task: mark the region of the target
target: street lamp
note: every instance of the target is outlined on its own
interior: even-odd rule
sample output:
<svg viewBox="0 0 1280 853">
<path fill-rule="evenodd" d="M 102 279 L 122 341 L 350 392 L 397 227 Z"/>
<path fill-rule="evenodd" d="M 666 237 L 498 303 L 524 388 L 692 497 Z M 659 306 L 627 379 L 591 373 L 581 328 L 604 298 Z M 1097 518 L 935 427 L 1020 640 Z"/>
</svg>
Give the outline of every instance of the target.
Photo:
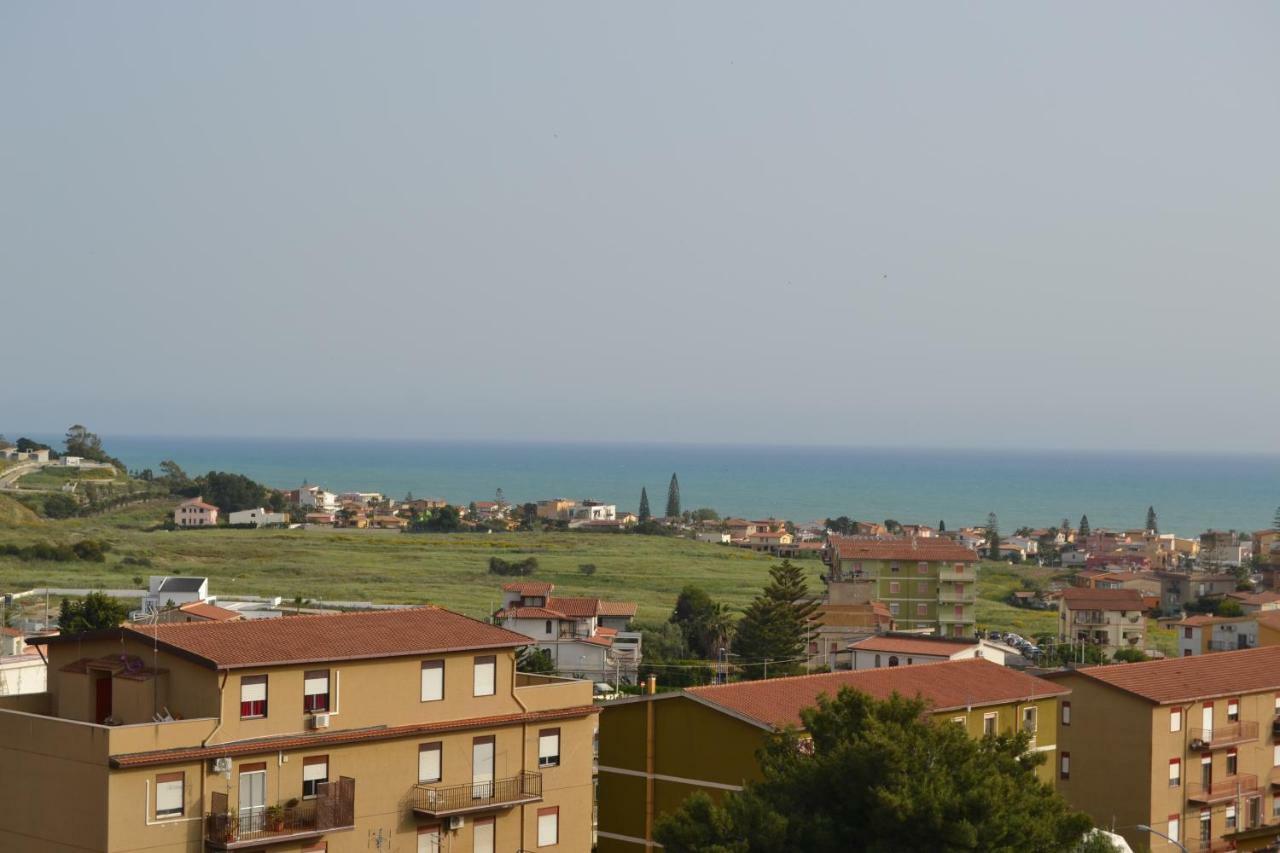
<svg viewBox="0 0 1280 853">
<path fill-rule="evenodd" d="M 1165 834 L 1158 831 L 1147 825 L 1136 825 L 1136 829 L 1141 832 L 1145 832 L 1151 834 L 1161 837 L 1173 844 L 1184 853 L 1189 853 L 1186 847 L 1178 841 Z"/>
</svg>

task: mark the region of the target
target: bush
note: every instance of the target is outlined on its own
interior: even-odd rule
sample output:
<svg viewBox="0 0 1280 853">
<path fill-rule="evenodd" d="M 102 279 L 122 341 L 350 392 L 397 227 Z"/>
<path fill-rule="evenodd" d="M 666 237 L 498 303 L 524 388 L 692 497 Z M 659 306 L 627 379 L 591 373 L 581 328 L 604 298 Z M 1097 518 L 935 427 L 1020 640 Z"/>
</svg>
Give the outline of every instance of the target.
<svg viewBox="0 0 1280 853">
<path fill-rule="evenodd" d="M 597 569 L 596 565 L 592 563 L 588 563 L 579 565 L 579 571 L 584 575 L 590 576 L 595 574 Z"/>
<path fill-rule="evenodd" d="M 538 569 L 538 562 L 536 558 L 530 557 L 517 561 L 508 561 L 495 556 L 490 558 L 488 571 L 492 574 L 507 576 L 525 576 L 533 574 Z"/>
<path fill-rule="evenodd" d="M 47 517 L 53 519 L 65 519 L 75 516 L 79 510 L 79 504 L 75 499 L 66 494 L 56 493 L 47 496 L 43 503 L 43 514 Z"/>
</svg>

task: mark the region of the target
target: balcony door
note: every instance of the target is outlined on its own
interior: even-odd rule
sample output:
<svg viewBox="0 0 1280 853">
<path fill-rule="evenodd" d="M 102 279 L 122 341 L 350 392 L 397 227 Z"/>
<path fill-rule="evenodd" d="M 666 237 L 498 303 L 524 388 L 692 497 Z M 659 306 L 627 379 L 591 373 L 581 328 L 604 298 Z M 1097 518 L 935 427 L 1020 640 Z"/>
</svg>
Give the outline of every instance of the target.
<svg viewBox="0 0 1280 853">
<path fill-rule="evenodd" d="M 265 795 L 265 764 L 242 766 L 239 778 L 239 815 L 240 831 L 242 835 L 263 829 L 264 825 L 266 804 Z"/>
<path fill-rule="evenodd" d="M 473 778 L 472 782 L 473 788 L 472 795 L 473 799 L 490 799 L 493 795 L 494 771 L 494 737 L 487 737 L 475 738 L 473 742 Z"/>
<path fill-rule="evenodd" d="M 1202 719 L 1203 739 L 1207 742 L 1212 740 L 1214 708 L 1212 703 L 1205 703 L 1202 709 Z"/>
</svg>

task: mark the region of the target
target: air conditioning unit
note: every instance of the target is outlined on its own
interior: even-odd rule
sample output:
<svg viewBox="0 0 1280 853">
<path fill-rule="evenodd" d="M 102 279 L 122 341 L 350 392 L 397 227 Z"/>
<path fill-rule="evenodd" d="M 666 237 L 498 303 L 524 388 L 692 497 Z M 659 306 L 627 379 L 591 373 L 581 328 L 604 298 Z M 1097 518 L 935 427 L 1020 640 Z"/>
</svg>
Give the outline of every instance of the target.
<svg viewBox="0 0 1280 853">
<path fill-rule="evenodd" d="M 460 815 L 449 816 L 448 826 L 449 830 L 454 831 L 462 829 L 465 824 L 465 816 Z"/>
<path fill-rule="evenodd" d="M 329 727 L 330 723 L 330 715 L 327 713 L 319 713 L 313 715 L 310 719 L 312 728 L 317 729 L 321 729 Z"/>
<path fill-rule="evenodd" d="M 215 758 L 211 763 L 213 772 L 219 774 L 230 773 L 232 766 L 232 762 L 229 757 Z"/>
</svg>

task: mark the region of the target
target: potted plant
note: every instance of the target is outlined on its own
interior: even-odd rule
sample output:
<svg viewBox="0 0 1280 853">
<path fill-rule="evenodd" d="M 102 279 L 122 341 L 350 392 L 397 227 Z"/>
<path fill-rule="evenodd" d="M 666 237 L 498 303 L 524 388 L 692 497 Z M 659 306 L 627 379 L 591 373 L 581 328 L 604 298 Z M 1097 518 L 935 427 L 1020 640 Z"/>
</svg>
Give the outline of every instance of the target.
<svg viewBox="0 0 1280 853">
<path fill-rule="evenodd" d="M 283 830 L 285 822 L 284 817 L 284 810 L 279 804 L 268 806 L 266 810 L 266 822 L 269 830 L 273 832 L 278 832 Z"/>
<path fill-rule="evenodd" d="M 223 841 L 226 843 L 231 843 L 235 841 L 237 837 L 238 819 L 236 812 L 232 811 L 224 815 L 225 822 L 222 828 Z"/>
</svg>

